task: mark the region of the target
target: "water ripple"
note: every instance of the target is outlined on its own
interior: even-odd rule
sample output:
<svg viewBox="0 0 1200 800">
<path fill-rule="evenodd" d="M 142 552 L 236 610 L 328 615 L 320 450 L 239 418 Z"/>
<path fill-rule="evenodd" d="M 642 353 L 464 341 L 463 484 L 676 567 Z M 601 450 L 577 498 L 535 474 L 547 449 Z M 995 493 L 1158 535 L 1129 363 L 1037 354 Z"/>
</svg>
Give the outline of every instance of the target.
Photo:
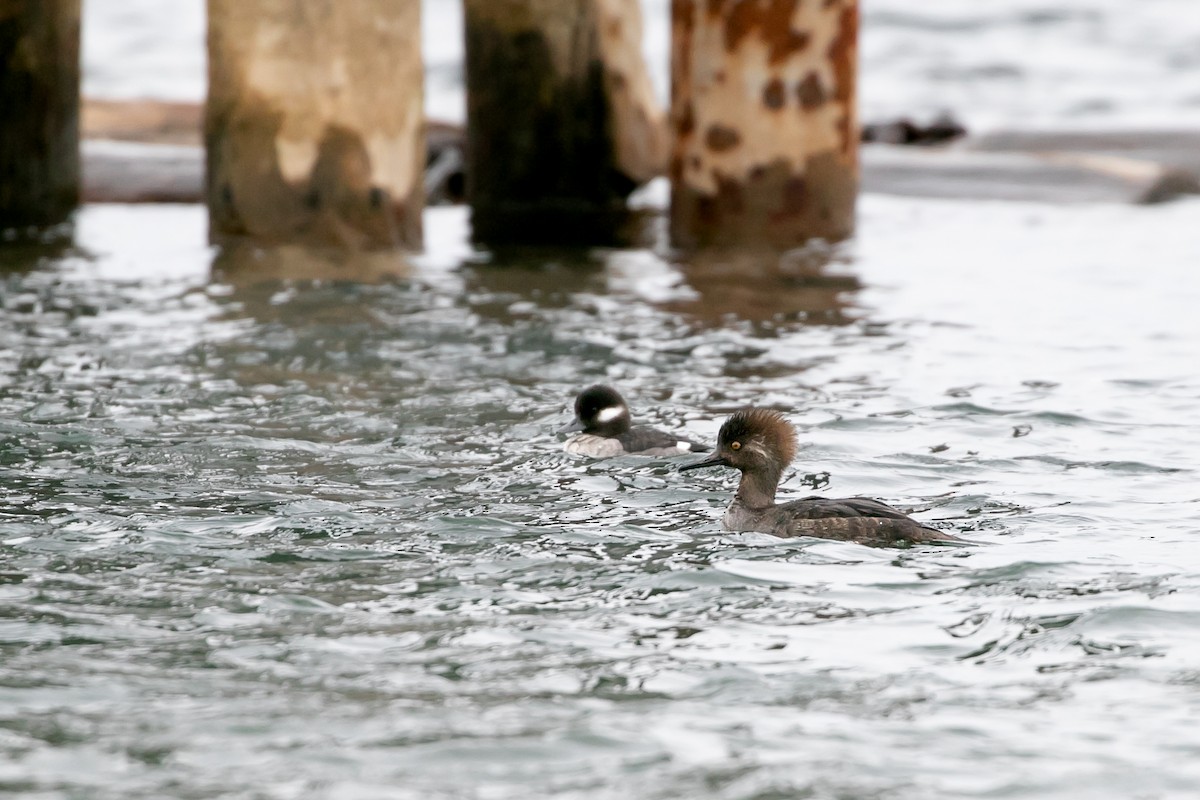
<svg viewBox="0 0 1200 800">
<path fill-rule="evenodd" d="M 78 236 L 102 245 L 143 214 L 191 241 L 179 271 L 137 281 L 116 278 L 118 254 L 103 247 L 2 275 L 0 372 L 0 787 L 45 797 L 809 797 L 1130 796 L 1190 786 L 1194 730 L 1196 554 L 1196 427 L 1186 424 L 1196 392 L 1190 352 L 1137 347 L 1139 332 L 1088 329 L 1104 359 L 1081 357 L 1052 314 L 1015 327 L 991 314 L 1004 287 L 966 291 L 940 273 L 944 250 L 911 237 L 913 214 L 969 214 L 959 207 L 865 202 L 871 236 L 838 257 L 854 316 L 824 327 L 790 315 L 713 322 L 701 285 L 692 305 L 638 287 L 637 271 L 618 256 L 590 254 L 579 272 L 513 254 L 503 266 L 418 267 L 410 278 L 374 286 L 274 281 L 260 286 L 210 283 L 199 210 L 87 210 Z M 875 495 L 979 542 L 973 547 L 875 550 L 852 544 L 721 532 L 718 520 L 735 487 L 730 472 L 680 476 L 675 459 L 576 460 L 555 437 L 578 387 L 604 379 L 622 386 L 640 421 L 710 440 L 728 412 L 751 400 L 788 411 L 805 445 L 780 494 Z M 1073 259 L 1006 263 L 1005 280 L 1020 282 L 1023 268 L 1059 297 L 1088 284 L 1100 303 L 1123 262 L 1093 251 L 1080 284 Z M 1018 240 L 1030 235 L 1021 206 L 959 221 Z M 638 251 L 637 267 L 685 288 L 688 271 L 651 251 Z M 1191 260 L 1176 264 L 1174 299 L 1196 295 Z M 1187 228 L 1169 217 L 1139 217 L 1160 242 Z M 1075 223 L 1065 211 L 1035 210 L 1057 232 Z M 1085 230 L 1118 228 L 1096 210 Z M 152 240 L 139 239 L 139 259 L 155 264 Z M 986 238 L 963 252 L 986 262 Z"/>
</svg>

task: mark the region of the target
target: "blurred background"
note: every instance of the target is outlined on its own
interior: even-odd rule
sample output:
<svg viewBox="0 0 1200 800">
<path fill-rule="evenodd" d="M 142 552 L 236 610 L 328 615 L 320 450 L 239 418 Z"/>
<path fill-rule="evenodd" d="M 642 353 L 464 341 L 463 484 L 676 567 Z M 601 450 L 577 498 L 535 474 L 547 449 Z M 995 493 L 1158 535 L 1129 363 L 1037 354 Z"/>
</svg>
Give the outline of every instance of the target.
<svg viewBox="0 0 1200 800">
<path fill-rule="evenodd" d="M 1030 126 L 1129 127 L 1200 126 L 1200 89 L 1194 77 L 1200 57 L 1200 24 L 1188 0 L 1149 0 L 1133 3 L 1116 0 L 1010 0 L 984 4 L 967 0 L 937 0 L 916 7 L 900 0 L 869 0 L 862 4 L 860 107 L 864 122 L 878 122 L 906 116 L 922 120 L 948 111 L 973 131 Z M 201 102 L 205 91 L 204 0 L 87 0 L 84 5 L 84 95 L 100 98 L 151 98 Z M 457 0 L 426 0 L 422 3 L 427 113 L 433 120 L 464 121 L 462 9 Z M 646 57 L 661 98 L 666 103 L 669 36 L 669 0 L 643 0 Z"/>
</svg>

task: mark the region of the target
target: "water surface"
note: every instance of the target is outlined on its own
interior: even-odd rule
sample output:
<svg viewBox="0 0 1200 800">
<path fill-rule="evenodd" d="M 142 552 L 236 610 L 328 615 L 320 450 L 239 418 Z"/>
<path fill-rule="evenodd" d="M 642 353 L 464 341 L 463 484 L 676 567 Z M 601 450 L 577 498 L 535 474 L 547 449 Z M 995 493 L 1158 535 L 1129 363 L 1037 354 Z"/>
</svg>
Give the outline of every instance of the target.
<svg viewBox="0 0 1200 800">
<path fill-rule="evenodd" d="M 486 254 L 469 248 L 462 209 L 427 211 L 428 253 L 391 265 L 402 277 L 368 285 L 341 280 L 256 282 L 233 270 L 214 278 L 201 207 L 90 206 L 80 213 L 74 247 L 4 250 L 0 310 L 0 788 L 27 798 L 769 798 L 1160 798 L 1188 796 L 1200 775 L 1200 650 L 1195 633 L 1200 614 L 1200 449 L 1195 201 L 1152 208 L 944 202 L 865 196 L 855 243 L 760 263 L 756 279 L 731 283 L 728 262 L 681 260 L 664 249 Z M 722 533 L 717 522 L 734 484 L 730 473 L 678 474 L 671 460 L 584 461 L 563 453 L 557 435 L 576 389 L 601 379 L 621 386 L 643 421 L 710 439 L 729 410 L 749 401 L 785 408 L 801 430 L 802 449 L 784 493 L 872 494 L 983 544 L 963 549 L 872 550 L 852 544 Z"/>
</svg>

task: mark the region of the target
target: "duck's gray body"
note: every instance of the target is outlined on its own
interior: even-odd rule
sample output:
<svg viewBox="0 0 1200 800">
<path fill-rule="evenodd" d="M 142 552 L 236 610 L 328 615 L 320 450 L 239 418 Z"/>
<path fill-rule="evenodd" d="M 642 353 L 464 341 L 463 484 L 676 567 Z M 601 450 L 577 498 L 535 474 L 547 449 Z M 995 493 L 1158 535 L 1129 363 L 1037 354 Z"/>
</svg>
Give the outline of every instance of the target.
<svg viewBox="0 0 1200 800">
<path fill-rule="evenodd" d="M 875 500 L 860 497 L 839 499 L 812 496 L 781 504 L 756 509 L 747 505 L 737 496 L 729 506 L 722 520 L 724 529 L 731 531 L 755 531 L 787 538 L 805 536 L 855 542 L 875 546 L 887 546 L 905 543 L 925 543 L 959 541 L 956 537 L 922 525 L 901 512 Z"/>
<path fill-rule="evenodd" d="M 583 433 L 576 435 L 564 443 L 564 449 L 569 453 L 597 458 L 604 458 L 630 454 L 649 456 L 673 456 L 688 453 L 707 452 L 710 448 L 662 431 L 646 427 L 638 427 L 614 437 Z"/>
</svg>

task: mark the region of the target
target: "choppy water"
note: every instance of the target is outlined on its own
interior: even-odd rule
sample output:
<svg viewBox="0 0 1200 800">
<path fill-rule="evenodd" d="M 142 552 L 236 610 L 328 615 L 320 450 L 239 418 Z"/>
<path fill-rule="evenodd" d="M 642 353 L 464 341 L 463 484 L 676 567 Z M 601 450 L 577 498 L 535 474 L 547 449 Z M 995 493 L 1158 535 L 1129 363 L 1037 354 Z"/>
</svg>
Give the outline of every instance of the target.
<svg viewBox="0 0 1200 800">
<path fill-rule="evenodd" d="M 0 788 L 23 798 L 920 798 L 1159 798 L 1192 796 L 1200 778 L 1200 413 L 1197 202 L 1143 209 L 945 202 L 864 197 L 859 237 L 819 273 L 812 255 L 734 290 L 717 264 L 679 263 L 649 250 L 487 256 L 469 250 L 461 209 L 427 211 L 428 254 L 413 261 L 408 278 L 376 285 L 212 281 L 201 208 L 90 206 L 69 251 L 0 250 Z M 602 378 L 622 386 L 645 421 L 711 438 L 727 411 L 749 400 L 788 408 L 805 444 L 785 492 L 871 493 L 984 543 L 971 549 L 873 550 L 849 544 L 721 533 L 717 521 L 734 483 L 732 474 L 678 474 L 667 460 L 584 461 L 563 454 L 555 434 L 575 389 Z"/>
</svg>

